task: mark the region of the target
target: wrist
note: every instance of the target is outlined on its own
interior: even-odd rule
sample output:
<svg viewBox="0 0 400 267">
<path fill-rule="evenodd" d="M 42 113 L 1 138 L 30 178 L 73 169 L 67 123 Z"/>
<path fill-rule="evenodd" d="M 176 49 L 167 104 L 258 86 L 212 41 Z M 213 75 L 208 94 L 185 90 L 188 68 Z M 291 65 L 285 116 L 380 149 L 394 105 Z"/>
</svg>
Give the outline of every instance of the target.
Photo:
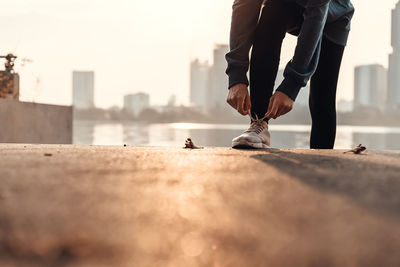
<svg viewBox="0 0 400 267">
<path fill-rule="evenodd" d="M 229 89 L 238 84 L 244 84 L 248 87 L 249 83 L 245 70 L 237 69 L 231 69 L 228 73 L 229 78 L 228 83 L 228 89 Z"/>
<path fill-rule="evenodd" d="M 285 78 L 281 84 L 277 89 L 276 91 L 284 94 L 290 98 L 291 100 L 295 101 L 299 92 L 301 88 L 301 86 L 294 81 L 289 78 Z"/>
</svg>

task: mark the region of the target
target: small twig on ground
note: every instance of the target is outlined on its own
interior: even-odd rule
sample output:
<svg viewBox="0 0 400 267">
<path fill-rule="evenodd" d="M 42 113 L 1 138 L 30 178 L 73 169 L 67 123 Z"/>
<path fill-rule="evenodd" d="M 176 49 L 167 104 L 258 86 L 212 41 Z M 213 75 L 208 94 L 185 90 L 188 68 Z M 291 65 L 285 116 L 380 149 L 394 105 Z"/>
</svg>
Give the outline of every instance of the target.
<svg viewBox="0 0 400 267">
<path fill-rule="evenodd" d="M 355 148 L 351 150 L 344 152 L 345 153 L 349 153 L 360 154 L 365 151 L 366 151 L 367 148 L 364 145 L 363 147 L 361 143 L 360 145 L 359 145 Z"/>
<path fill-rule="evenodd" d="M 199 147 L 194 144 L 191 138 L 187 138 L 185 142 L 185 146 L 184 149 L 202 149 L 205 147 Z"/>
<path fill-rule="evenodd" d="M 53 156 L 52 155 L 51 153 L 45 153 L 44 156 L 49 157 Z"/>
</svg>

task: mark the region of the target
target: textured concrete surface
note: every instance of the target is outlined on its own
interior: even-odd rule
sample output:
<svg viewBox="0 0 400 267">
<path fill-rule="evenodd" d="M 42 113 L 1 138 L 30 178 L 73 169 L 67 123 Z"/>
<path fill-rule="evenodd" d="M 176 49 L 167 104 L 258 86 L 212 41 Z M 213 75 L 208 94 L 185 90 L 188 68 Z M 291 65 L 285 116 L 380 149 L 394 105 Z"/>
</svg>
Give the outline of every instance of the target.
<svg viewBox="0 0 400 267">
<path fill-rule="evenodd" d="M 0 145 L 0 266 L 160 266 L 173 267 L 296 266 L 400 266 L 400 152 L 370 152 L 366 155 L 345 154 L 341 151 L 279 150 L 245 151 L 223 148 L 207 148 L 203 150 L 185 150 L 178 148 L 152 148 L 39 145 Z"/>
<path fill-rule="evenodd" d="M 0 121 L 1 125 L 0 136 L 0 143 L 24 143 L 47 144 L 72 144 L 72 106 L 60 106 L 16 101 L 14 100 L 0 99 Z"/>
</svg>

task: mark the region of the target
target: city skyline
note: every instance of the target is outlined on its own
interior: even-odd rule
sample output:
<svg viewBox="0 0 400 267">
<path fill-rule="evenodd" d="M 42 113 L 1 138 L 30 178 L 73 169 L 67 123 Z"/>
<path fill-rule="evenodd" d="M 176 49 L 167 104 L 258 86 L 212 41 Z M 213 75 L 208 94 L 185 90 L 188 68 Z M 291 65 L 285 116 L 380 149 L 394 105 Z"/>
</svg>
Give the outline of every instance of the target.
<svg viewBox="0 0 400 267">
<path fill-rule="evenodd" d="M 391 54 L 389 54 L 389 66 L 387 68 L 379 64 L 362 65 L 356 67 L 354 73 L 354 106 L 357 108 L 363 108 L 367 107 L 377 109 L 383 112 L 389 112 L 400 108 L 400 36 L 400 0 L 392 11 L 391 18 L 391 43 L 393 50 Z"/>
<path fill-rule="evenodd" d="M 152 95 L 152 105 L 164 104 L 171 94 L 178 95 L 177 103 L 189 104 L 189 95 L 190 61 L 195 58 L 212 61 L 211 51 L 215 43 L 226 43 L 229 38 L 230 19 L 232 0 L 216 1 L 206 0 L 199 7 L 196 1 L 187 1 L 173 0 L 165 3 L 119 0 L 112 4 L 105 1 L 71 1 L 61 0 L 56 3 L 46 0 L 38 0 L 34 2 L 26 0 L 17 0 L 7 4 L 6 8 L 1 10 L 3 25 L 14 25 L 6 28 L 0 39 L 3 53 L 15 51 L 20 58 L 28 58 L 34 60 L 22 68 L 17 65 L 17 69 L 21 75 L 21 96 L 23 100 L 68 105 L 72 103 L 70 74 L 73 69 L 89 69 L 96 72 L 96 91 L 95 102 L 98 107 L 122 106 L 122 96 L 129 93 L 143 91 Z M 398 0 L 388 0 L 376 7 L 371 0 L 353 0 L 356 10 L 349 42 L 343 63 L 338 95 L 338 99 L 351 99 L 353 94 L 353 70 L 355 66 L 369 64 L 379 64 L 388 67 L 388 54 L 392 53 L 390 42 L 390 15 Z M 286 64 L 293 54 L 295 38 L 288 36 L 283 47 L 282 64 Z M 370 14 L 374 14 L 377 20 L 370 20 Z M 166 7 L 171 12 L 165 13 Z M 220 91 L 226 93 L 225 87 Z"/>
</svg>

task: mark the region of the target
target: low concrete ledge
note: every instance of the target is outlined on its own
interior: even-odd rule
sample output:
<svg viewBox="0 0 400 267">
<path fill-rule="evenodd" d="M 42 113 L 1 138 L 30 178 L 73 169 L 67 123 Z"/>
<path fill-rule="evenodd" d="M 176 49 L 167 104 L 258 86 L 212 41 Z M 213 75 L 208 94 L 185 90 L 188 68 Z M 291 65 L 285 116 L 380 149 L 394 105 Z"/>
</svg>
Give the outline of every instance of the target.
<svg viewBox="0 0 400 267">
<path fill-rule="evenodd" d="M 224 148 L 208 148 L 200 150 L 184 150 L 180 148 L 153 148 L 45 145 L 0 145 L 0 266 L 124 266 L 147 267 L 258 267 L 262 266 L 285 267 L 342 267 L 346 266 L 375 267 L 400 267 L 400 151 L 370 151 L 365 155 L 345 154 L 341 151 L 279 150 L 275 149 L 247 151 Z"/>
<path fill-rule="evenodd" d="M 0 123 L 1 127 L 0 134 L 0 143 L 21 143 L 44 144 L 72 144 L 72 107 L 68 106 L 61 106 L 22 102 L 11 100 L 0 99 Z"/>
</svg>

